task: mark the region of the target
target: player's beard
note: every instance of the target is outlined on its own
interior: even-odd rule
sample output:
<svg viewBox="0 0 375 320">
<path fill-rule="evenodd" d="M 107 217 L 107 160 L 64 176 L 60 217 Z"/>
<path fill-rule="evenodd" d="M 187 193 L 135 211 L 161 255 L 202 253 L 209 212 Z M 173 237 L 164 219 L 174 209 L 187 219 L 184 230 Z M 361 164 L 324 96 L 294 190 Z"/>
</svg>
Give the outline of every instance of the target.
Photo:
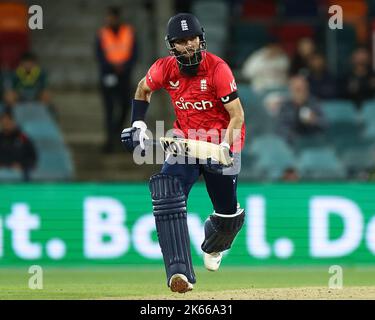
<svg viewBox="0 0 375 320">
<path fill-rule="evenodd" d="M 179 64 L 179 68 L 180 72 L 186 75 L 191 77 L 196 76 L 198 72 L 199 64 L 189 66 L 185 65 Z"/>
<path fill-rule="evenodd" d="M 195 64 L 188 65 L 191 63 L 191 58 L 182 56 L 181 55 L 178 59 L 178 64 L 180 72 L 188 76 L 195 76 L 197 75 L 200 63 L 202 60 L 202 55 L 201 51 L 199 51 L 195 53 L 196 57 L 193 58 L 198 62 Z"/>
</svg>

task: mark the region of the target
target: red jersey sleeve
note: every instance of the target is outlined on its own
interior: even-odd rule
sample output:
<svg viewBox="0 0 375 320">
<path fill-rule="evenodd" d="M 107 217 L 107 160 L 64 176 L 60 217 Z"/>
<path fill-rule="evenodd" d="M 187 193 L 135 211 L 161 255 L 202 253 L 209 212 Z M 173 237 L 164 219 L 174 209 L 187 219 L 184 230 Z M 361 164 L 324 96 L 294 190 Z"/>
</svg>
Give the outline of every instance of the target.
<svg viewBox="0 0 375 320">
<path fill-rule="evenodd" d="M 163 80 L 164 60 L 161 58 L 156 61 L 150 68 L 147 73 L 146 78 L 146 82 L 150 89 L 153 91 L 163 88 Z"/>
<path fill-rule="evenodd" d="M 217 66 L 215 70 L 213 79 L 216 88 L 216 92 L 217 98 L 221 98 L 227 96 L 236 91 L 237 91 L 237 88 L 235 80 L 231 70 L 228 65 L 224 62 L 220 62 Z"/>
</svg>

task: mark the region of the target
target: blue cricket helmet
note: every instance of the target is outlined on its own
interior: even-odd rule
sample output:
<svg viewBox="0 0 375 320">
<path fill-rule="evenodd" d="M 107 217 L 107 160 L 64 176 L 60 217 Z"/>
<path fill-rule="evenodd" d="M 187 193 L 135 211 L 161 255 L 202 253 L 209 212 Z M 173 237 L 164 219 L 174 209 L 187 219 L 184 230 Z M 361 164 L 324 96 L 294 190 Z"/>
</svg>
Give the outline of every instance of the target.
<svg viewBox="0 0 375 320">
<path fill-rule="evenodd" d="M 183 65 L 188 66 L 196 65 L 200 63 L 202 59 L 202 51 L 206 51 L 206 44 L 204 28 L 201 25 L 197 17 L 192 14 L 188 13 L 179 13 L 169 19 L 167 26 L 167 32 L 165 38 L 166 44 L 169 51 L 171 55 L 175 56 L 178 62 Z M 193 37 L 198 36 L 200 40 L 200 47 L 196 52 L 193 57 L 188 59 L 176 50 L 174 46 L 174 41 L 186 38 Z"/>
<path fill-rule="evenodd" d="M 180 13 L 170 18 L 167 25 L 167 29 L 166 40 L 172 42 L 178 39 L 181 39 L 189 37 L 196 36 L 204 37 L 204 30 L 199 21 L 195 16 L 189 13 Z"/>
</svg>

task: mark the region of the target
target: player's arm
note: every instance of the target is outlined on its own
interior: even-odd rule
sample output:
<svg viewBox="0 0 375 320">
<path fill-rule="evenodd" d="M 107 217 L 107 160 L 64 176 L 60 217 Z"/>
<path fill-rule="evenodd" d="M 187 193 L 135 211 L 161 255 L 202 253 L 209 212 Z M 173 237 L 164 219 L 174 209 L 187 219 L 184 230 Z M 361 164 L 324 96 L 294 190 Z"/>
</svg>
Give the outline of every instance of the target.
<svg viewBox="0 0 375 320">
<path fill-rule="evenodd" d="M 237 144 L 237 139 L 240 134 L 241 136 L 241 129 L 244 122 L 244 112 L 240 100 L 238 96 L 237 87 L 232 71 L 226 63 L 219 63 L 216 67 L 213 78 L 213 81 L 216 88 L 216 95 L 221 101 L 224 107 L 228 113 L 230 118 L 230 121 L 227 128 L 224 139 L 221 143 L 222 144 L 227 147 Z"/>
<path fill-rule="evenodd" d="M 146 78 L 146 76 L 139 81 L 135 94 L 135 97 L 133 97 L 137 100 L 146 101 L 149 103 L 151 98 L 152 92 L 151 88 L 147 85 Z"/>
<path fill-rule="evenodd" d="M 230 121 L 226 130 L 226 133 L 224 138 L 220 145 L 224 146 L 229 149 L 234 142 L 234 150 L 238 150 L 237 141 L 241 141 L 241 132 L 242 126 L 244 122 L 244 112 L 240 100 L 237 96 L 237 92 L 233 92 L 233 93 L 227 96 L 221 98 L 222 102 L 230 117 Z M 224 174 L 225 171 L 226 166 L 221 163 L 216 162 L 209 158 L 205 167 L 206 171 L 216 174 Z M 225 173 L 226 174 L 234 174 L 233 173 Z M 231 151 L 229 155 L 232 155 Z M 235 163 L 233 161 L 232 165 Z"/>
<path fill-rule="evenodd" d="M 237 98 L 223 105 L 229 114 L 230 118 L 230 122 L 229 122 L 223 142 L 228 144 L 231 145 L 240 138 L 241 134 L 241 129 L 243 125 L 244 121 L 244 112 L 239 98 Z"/>
<path fill-rule="evenodd" d="M 144 120 L 150 103 L 152 92 L 159 89 L 163 88 L 163 59 L 158 59 L 151 67 L 147 73 L 147 75 L 140 80 L 137 86 L 134 98 L 132 102 L 131 127 L 124 129 L 121 135 L 121 140 L 127 150 L 132 151 L 139 141 L 139 143 L 142 149 L 145 149 L 144 141 L 149 139 L 146 132 L 147 126 Z"/>
<path fill-rule="evenodd" d="M 138 131 L 137 140 L 140 144 L 142 149 L 145 149 L 144 141 L 148 139 L 148 136 L 146 132 L 147 126 L 144 121 L 150 102 L 152 93 L 152 89 L 147 85 L 146 79 L 144 76 L 138 83 L 134 98 L 132 101 L 131 127 L 123 130 L 121 136 L 121 140 L 123 144 L 128 151 L 133 151 L 138 142 L 135 141 L 135 135 Z"/>
<path fill-rule="evenodd" d="M 132 101 L 132 109 L 131 122 L 132 126 L 135 121 L 144 121 L 145 116 L 151 99 L 152 92 L 151 88 L 147 85 L 145 77 L 144 77 L 138 83 L 134 98 Z"/>
<path fill-rule="evenodd" d="M 132 126 L 135 121 L 144 121 L 145 115 L 147 110 L 150 103 L 152 92 L 163 88 L 164 66 L 164 59 L 158 59 L 150 68 L 145 76 L 139 81 L 132 104 Z"/>
</svg>

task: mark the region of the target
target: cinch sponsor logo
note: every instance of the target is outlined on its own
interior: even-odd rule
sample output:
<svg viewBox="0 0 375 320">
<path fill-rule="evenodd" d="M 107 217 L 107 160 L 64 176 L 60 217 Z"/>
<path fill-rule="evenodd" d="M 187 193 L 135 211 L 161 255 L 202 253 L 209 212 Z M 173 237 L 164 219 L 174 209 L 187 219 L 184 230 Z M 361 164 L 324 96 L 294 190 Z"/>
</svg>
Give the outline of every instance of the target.
<svg viewBox="0 0 375 320">
<path fill-rule="evenodd" d="M 180 101 L 176 101 L 175 104 L 177 108 L 184 110 L 194 109 L 199 110 L 205 110 L 213 107 L 213 103 L 210 101 L 203 100 L 195 102 L 184 101 L 184 98 L 179 98 Z"/>
</svg>

